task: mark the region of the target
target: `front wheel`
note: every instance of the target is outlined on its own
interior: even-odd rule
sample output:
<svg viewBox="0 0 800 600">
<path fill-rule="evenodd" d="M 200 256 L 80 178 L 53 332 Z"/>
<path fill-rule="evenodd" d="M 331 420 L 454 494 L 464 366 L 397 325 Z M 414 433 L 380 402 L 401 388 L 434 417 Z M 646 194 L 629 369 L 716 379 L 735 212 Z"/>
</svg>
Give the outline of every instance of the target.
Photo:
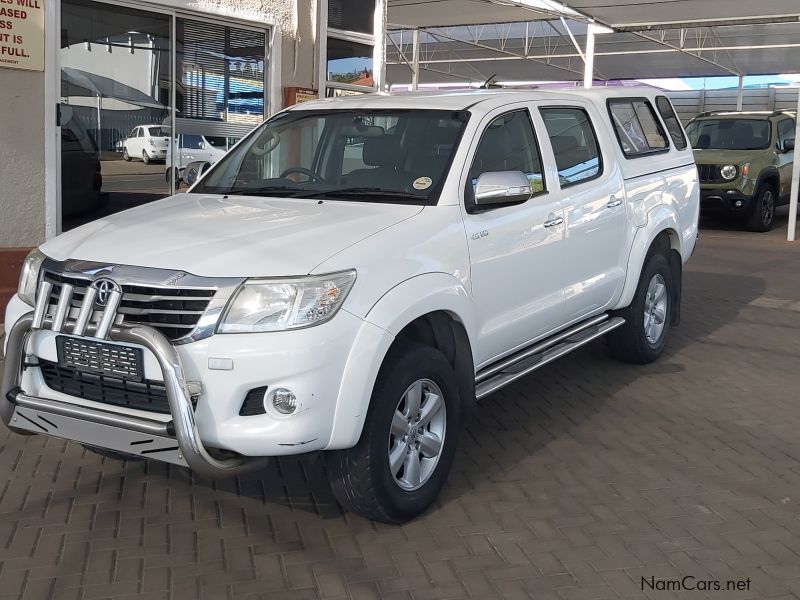
<svg viewBox="0 0 800 600">
<path fill-rule="evenodd" d="M 126 161 L 130 161 L 131 159 L 127 147 L 123 147 L 123 160 Z"/>
<path fill-rule="evenodd" d="M 624 325 L 612 331 L 606 336 L 612 356 L 622 361 L 638 364 L 645 364 L 655 361 L 663 352 L 670 327 L 670 312 L 673 295 L 673 281 L 668 259 L 662 254 L 652 254 L 646 261 L 631 305 L 618 313 L 626 320 Z"/>
<path fill-rule="evenodd" d="M 772 185 L 765 183 L 759 187 L 754 198 L 754 204 L 751 213 L 746 222 L 746 228 L 751 231 L 758 232 L 766 232 L 772 229 L 775 214 L 776 200 L 775 201 L 776 194 Z"/>
<path fill-rule="evenodd" d="M 328 472 L 332 490 L 343 508 L 373 520 L 389 523 L 402 523 L 420 514 L 434 502 L 451 468 L 462 423 L 462 412 L 456 377 L 450 364 L 438 350 L 417 344 L 402 344 L 389 353 L 379 373 L 362 433 L 357 445 L 350 449 L 331 452 L 328 456 Z"/>
</svg>

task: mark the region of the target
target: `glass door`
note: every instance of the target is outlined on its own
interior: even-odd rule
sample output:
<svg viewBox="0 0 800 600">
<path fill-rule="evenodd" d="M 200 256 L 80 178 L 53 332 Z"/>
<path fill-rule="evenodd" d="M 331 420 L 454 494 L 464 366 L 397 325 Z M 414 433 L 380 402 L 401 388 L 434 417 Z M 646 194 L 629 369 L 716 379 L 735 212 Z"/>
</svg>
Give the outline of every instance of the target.
<svg viewBox="0 0 800 600">
<path fill-rule="evenodd" d="M 66 231 L 81 224 L 170 195 L 187 187 L 203 170 L 217 161 L 230 147 L 266 118 L 267 29 L 176 14 L 172 11 L 142 10 L 94 0 L 61 0 L 60 86 L 59 122 L 61 130 L 61 230 Z"/>
<path fill-rule="evenodd" d="M 61 5 L 61 37 L 60 56 L 61 102 L 59 108 L 59 122 L 61 129 L 61 202 L 62 229 L 67 230 L 94 219 L 167 196 L 170 188 L 166 174 L 166 162 L 170 135 L 169 131 L 171 86 L 171 16 L 87 0 L 64 0 Z"/>
</svg>

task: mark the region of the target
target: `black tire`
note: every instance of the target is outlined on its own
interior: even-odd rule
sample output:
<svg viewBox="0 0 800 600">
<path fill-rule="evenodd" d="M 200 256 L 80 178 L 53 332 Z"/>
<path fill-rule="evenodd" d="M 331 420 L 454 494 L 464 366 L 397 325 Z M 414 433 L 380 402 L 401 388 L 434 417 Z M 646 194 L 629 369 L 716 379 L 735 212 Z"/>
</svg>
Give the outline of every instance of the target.
<svg viewBox="0 0 800 600">
<path fill-rule="evenodd" d="M 462 405 L 454 372 L 444 355 L 437 350 L 420 344 L 402 343 L 392 349 L 380 369 L 361 436 L 356 446 L 350 449 L 329 452 L 327 457 L 328 475 L 333 493 L 343 508 L 375 521 L 398 524 L 418 516 L 434 502 L 450 471 L 462 425 Z M 396 480 L 389 467 L 389 448 L 392 423 L 399 402 L 411 385 L 421 380 L 429 380 L 440 388 L 444 401 L 445 429 L 439 458 L 429 476 L 417 489 L 405 490 Z"/>
<path fill-rule="evenodd" d="M 165 178 L 168 185 L 171 183 L 170 179 L 172 176 L 175 186 L 176 191 L 180 186 L 181 180 L 178 169 L 174 168 L 170 168 L 166 170 Z"/>
<path fill-rule="evenodd" d="M 127 461 L 131 461 L 135 462 L 144 460 L 144 458 L 138 456 L 127 454 L 104 448 L 83 444 L 84 448 L 89 451 L 100 456 L 123 462 Z"/>
<path fill-rule="evenodd" d="M 650 254 L 646 261 L 631 305 L 616 314 L 626 319 L 625 324 L 609 333 L 607 339 L 611 355 L 621 361 L 637 364 L 647 364 L 656 360 L 663 353 L 670 327 L 670 319 L 673 297 L 673 278 L 667 257 L 660 253 Z M 665 303 L 663 309 L 663 328 L 658 336 L 653 335 L 654 340 L 648 338 L 645 322 L 648 303 L 648 292 L 654 280 L 663 283 Z"/>
<path fill-rule="evenodd" d="M 127 147 L 123 147 L 123 160 L 128 162 L 131 161 L 131 158 L 128 152 Z"/>
<path fill-rule="evenodd" d="M 776 202 L 776 194 L 774 186 L 769 183 L 763 183 L 759 187 L 754 197 L 753 207 L 747 219 L 745 226 L 749 231 L 758 232 L 766 232 L 771 230 L 774 222 Z"/>
<path fill-rule="evenodd" d="M 143 162 L 145 165 L 149 165 L 151 162 L 150 156 L 148 154 L 146 150 L 143 150 L 142 154 L 142 158 Z"/>
</svg>

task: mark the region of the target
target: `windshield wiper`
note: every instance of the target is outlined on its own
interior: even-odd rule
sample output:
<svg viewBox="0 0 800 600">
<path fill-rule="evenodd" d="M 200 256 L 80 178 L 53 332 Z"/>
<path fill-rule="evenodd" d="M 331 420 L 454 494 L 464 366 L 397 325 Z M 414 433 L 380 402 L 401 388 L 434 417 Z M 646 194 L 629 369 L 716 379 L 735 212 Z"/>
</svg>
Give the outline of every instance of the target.
<svg viewBox="0 0 800 600">
<path fill-rule="evenodd" d="M 243 188 L 233 189 L 223 193 L 226 195 L 266 195 L 284 195 L 288 192 L 293 193 L 293 196 L 303 191 L 302 188 L 286 186 L 264 186 L 266 187 Z"/>
<path fill-rule="evenodd" d="M 384 197 L 399 198 L 420 201 L 426 200 L 425 196 L 402 191 L 396 191 L 373 187 L 350 187 L 328 190 L 322 190 L 299 194 L 298 197 L 307 198 L 325 197 L 326 196 L 336 198 L 336 197 L 349 198 L 372 197 Z"/>
</svg>

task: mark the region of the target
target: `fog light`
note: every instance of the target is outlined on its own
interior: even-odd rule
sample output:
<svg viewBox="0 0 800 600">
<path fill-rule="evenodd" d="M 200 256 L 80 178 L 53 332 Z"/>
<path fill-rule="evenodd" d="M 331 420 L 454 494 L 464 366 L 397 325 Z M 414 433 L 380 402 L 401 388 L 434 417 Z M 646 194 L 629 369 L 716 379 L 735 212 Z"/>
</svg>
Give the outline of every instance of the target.
<svg viewBox="0 0 800 600">
<path fill-rule="evenodd" d="M 290 415 L 296 410 L 297 404 L 295 394 L 290 390 L 283 388 L 277 388 L 271 394 L 272 407 L 280 413 L 286 415 Z"/>
<path fill-rule="evenodd" d="M 736 208 L 740 208 L 744 205 L 743 204 L 742 200 L 736 200 L 734 204 Z"/>
</svg>

